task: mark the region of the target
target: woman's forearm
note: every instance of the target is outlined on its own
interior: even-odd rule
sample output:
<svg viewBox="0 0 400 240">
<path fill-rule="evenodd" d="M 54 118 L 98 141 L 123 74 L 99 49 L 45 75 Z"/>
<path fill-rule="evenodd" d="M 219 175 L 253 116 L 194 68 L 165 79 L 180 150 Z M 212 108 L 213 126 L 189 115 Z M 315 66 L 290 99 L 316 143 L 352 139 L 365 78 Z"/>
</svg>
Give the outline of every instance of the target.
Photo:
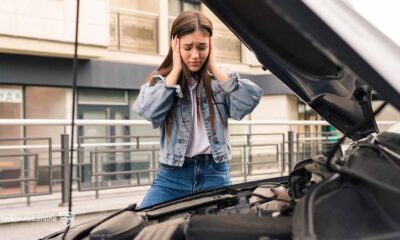
<svg viewBox="0 0 400 240">
<path fill-rule="evenodd" d="M 180 73 L 180 71 L 175 69 L 172 69 L 172 70 L 168 76 L 167 76 L 165 80 L 167 86 L 168 85 L 175 85 L 177 84 Z"/>
<path fill-rule="evenodd" d="M 227 73 L 221 69 L 216 66 L 213 66 L 211 70 L 211 74 L 213 74 L 214 78 L 220 82 L 223 82 L 229 79 L 229 77 Z"/>
</svg>

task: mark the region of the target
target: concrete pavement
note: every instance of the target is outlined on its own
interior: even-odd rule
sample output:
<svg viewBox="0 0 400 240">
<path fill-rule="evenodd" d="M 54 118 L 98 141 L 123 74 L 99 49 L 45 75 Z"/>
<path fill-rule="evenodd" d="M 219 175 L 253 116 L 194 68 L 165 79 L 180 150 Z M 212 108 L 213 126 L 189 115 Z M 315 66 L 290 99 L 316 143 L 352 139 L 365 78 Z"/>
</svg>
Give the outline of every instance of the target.
<svg viewBox="0 0 400 240">
<path fill-rule="evenodd" d="M 59 204 L 61 201 L 61 193 L 54 193 L 51 195 L 47 195 L 31 197 L 31 206 L 26 206 L 26 198 L 22 198 L 6 199 L 0 200 L 0 238 L 4 240 L 19 239 L 37 239 L 59 230 L 65 229 L 65 226 L 60 219 L 60 213 L 68 212 L 68 206 L 60 207 Z M 133 203 L 140 203 L 149 187 L 150 186 L 141 186 L 139 187 L 134 187 L 104 190 L 100 191 L 100 197 L 96 200 L 94 191 L 88 192 L 73 192 L 73 201 L 72 212 L 75 213 L 75 219 L 71 222 L 72 226 L 78 224 L 97 218 L 101 218 L 109 215 L 113 212 L 124 208 Z"/>
</svg>

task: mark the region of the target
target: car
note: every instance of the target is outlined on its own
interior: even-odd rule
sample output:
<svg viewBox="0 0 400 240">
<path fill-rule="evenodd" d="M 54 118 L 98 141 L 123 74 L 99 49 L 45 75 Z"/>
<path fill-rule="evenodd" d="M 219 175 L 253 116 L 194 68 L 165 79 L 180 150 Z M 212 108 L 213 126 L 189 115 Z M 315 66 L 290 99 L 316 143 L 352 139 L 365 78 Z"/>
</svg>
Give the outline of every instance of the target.
<svg viewBox="0 0 400 240">
<path fill-rule="evenodd" d="M 400 50 L 398 46 L 373 27 L 342 1 L 228 0 L 203 0 L 208 8 L 226 24 L 257 57 L 264 69 L 268 69 L 313 109 L 332 125 L 353 141 L 342 155 L 340 149 L 341 140 L 326 154 L 306 159 L 297 163 L 288 176 L 243 183 L 196 193 L 166 202 L 140 209 L 134 204 L 108 217 L 72 227 L 64 239 L 287 239 L 400 239 L 400 206 L 397 202 L 400 198 L 400 122 L 380 133 L 374 117 L 385 105 L 374 111 L 371 103 L 372 90 L 376 91 L 381 99 L 400 110 Z M 61 239 L 64 233 L 60 230 L 42 239 Z"/>
</svg>

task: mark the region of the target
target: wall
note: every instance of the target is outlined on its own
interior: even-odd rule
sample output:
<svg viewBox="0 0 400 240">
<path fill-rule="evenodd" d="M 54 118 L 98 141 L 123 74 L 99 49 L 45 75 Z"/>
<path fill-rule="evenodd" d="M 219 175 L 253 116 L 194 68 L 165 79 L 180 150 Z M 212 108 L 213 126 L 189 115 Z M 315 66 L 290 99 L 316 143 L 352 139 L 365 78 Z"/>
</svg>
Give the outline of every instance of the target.
<svg viewBox="0 0 400 240">
<path fill-rule="evenodd" d="M 74 52 L 73 43 L 75 39 L 76 0 L 42 0 L 38 1 L 24 0 L 12 1 L 14 0 L 3 0 L 0 5 L 0 52 L 63 57 L 72 57 Z M 80 2 L 80 10 L 79 43 L 81 44 L 79 54 L 81 58 L 93 58 L 101 56 L 109 44 L 109 0 L 86 0 Z"/>
<path fill-rule="evenodd" d="M 43 0 L 39 1 L 23 0 L 14 1 L 12 0 L 5 0 L 0 6 L 0 33 L 2 34 L 22 37 L 44 39 L 48 40 L 74 42 L 75 30 L 76 1 L 72 0 L 57 1 L 53 0 Z M 81 43 L 108 46 L 108 0 L 86 0 L 81 2 L 80 13 L 80 41 Z"/>
<path fill-rule="evenodd" d="M 297 98 L 292 95 L 274 95 L 272 96 L 263 96 L 259 104 L 252 113 L 251 118 L 253 120 L 298 120 L 297 107 Z M 290 131 L 290 127 L 286 126 L 268 126 L 270 127 L 262 126 L 252 126 L 252 132 L 263 133 L 278 133 Z M 294 130 L 294 128 L 291 129 Z"/>
<path fill-rule="evenodd" d="M 66 96 L 69 89 L 63 88 L 37 87 L 26 87 L 26 119 L 66 119 L 67 117 L 66 106 L 72 104 L 66 102 Z M 64 126 L 27 126 L 27 137 L 31 138 L 40 137 L 52 138 L 52 144 L 60 144 L 60 136 L 64 131 Z M 40 155 L 40 162 L 43 164 L 47 162 L 47 155 Z M 28 144 L 47 144 L 47 141 L 40 140 L 42 141 L 32 141 Z M 56 157 L 62 155 L 55 154 Z M 59 161 L 55 161 L 56 164 Z"/>
</svg>

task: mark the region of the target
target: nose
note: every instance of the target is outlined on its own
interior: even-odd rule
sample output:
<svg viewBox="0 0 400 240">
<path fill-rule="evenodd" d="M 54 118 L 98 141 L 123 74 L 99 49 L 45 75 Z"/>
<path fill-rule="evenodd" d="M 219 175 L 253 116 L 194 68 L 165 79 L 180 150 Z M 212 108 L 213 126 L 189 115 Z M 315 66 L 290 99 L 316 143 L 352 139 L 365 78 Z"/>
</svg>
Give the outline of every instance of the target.
<svg viewBox="0 0 400 240">
<path fill-rule="evenodd" d="M 194 59 L 198 59 L 199 57 L 199 52 L 197 50 L 193 50 L 191 54 L 191 58 Z"/>
</svg>

